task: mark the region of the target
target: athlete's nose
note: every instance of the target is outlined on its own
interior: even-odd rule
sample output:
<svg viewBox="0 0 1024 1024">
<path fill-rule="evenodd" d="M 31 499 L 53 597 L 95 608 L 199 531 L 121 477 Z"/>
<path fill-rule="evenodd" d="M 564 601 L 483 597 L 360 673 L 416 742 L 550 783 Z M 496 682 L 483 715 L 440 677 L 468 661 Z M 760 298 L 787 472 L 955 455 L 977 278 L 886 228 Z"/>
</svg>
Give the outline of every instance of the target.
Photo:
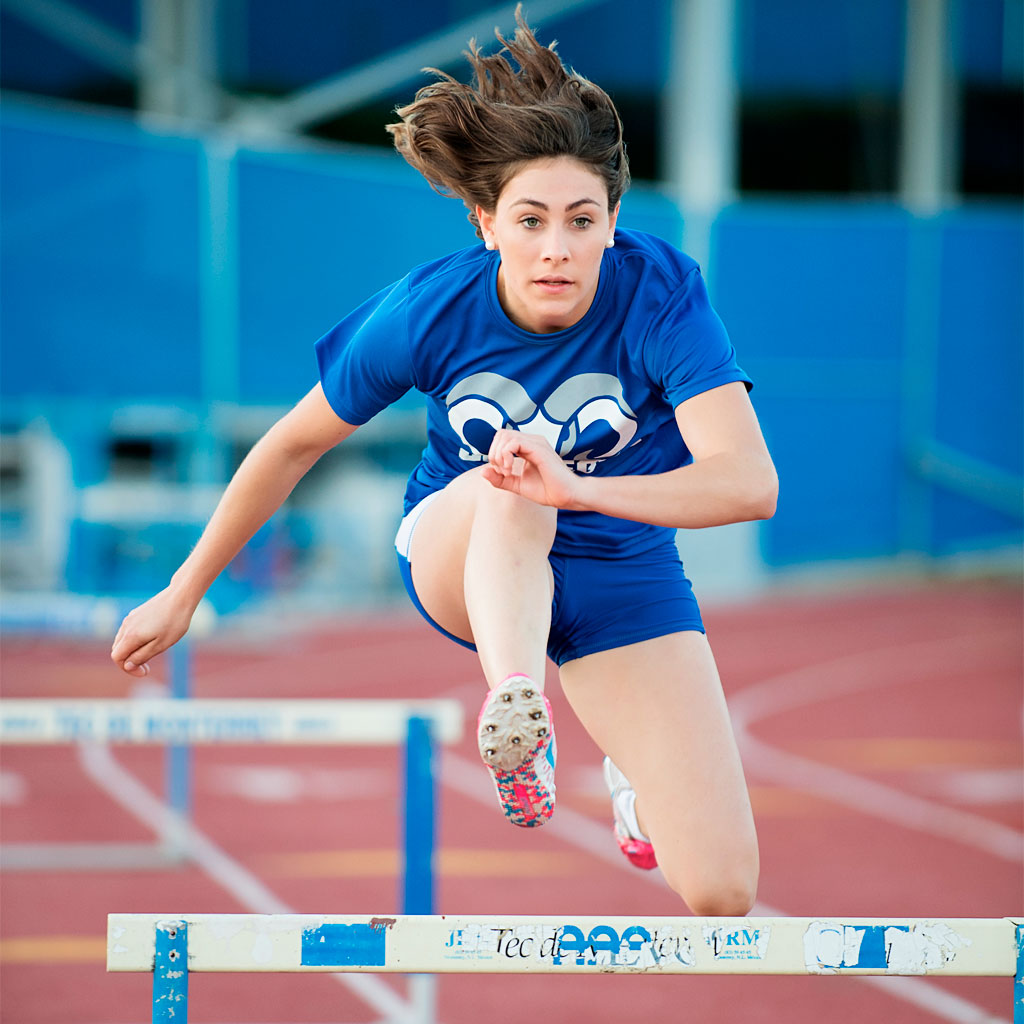
<svg viewBox="0 0 1024 1024">
<path fill-rule="evenodd" d="M 555 263 L 566 262 L 570 257 L 568 242 L 565 232 L 556 227 L 545 233 L 542 255 L 543 260 Z"/>
</svg>

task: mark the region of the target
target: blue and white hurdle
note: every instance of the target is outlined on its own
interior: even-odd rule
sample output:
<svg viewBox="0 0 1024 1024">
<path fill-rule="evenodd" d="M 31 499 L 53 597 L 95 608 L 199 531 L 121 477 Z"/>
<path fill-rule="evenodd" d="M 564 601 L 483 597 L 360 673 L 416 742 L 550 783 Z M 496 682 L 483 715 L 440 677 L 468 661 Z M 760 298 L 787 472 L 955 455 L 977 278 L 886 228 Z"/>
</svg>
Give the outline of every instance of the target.
<svg viewBox="0 0 1024 1024">
<path fill-rule="evenodd" d="M 28 698 L 0 701 L 0 743 L 34 744 L 90 742 L 95 743 L 166 744 L 188 749 L 194 744 L 405 745 L 403 824 L 405 865 L 401 906 L 407 914 L 428 914 L 433 911 L 436 786 L 434 767 L 434 742 L 453 743 L 462 737 L 464 714 L 461 704 L 453 700 L 365 700 L 129 699 L 125 700 Z M 46 856 L 36 853 L 40 864 Z"/>
<path fill-rule="evenodd" d="M 200 700 L 191 698 L 191 651 L 183 641 L 168 652 L 169 698 L 140 695 L 128 700 L 14 699 L 0 700 L 0 743 L 76 745 L 85 770 L 95 773 L 97 755 L 109 744 L 161 744 L 166 748 L 165 793 L 154 824 L 160 840 L 156 843 L 25 843 L 0 845 L 0 866 L 4 869 L 110 870 L 151 869 L 191 860 L 201 865 L 209 859 L 209 844 L 191 824 L 193 748 L 198 744 L 377 745 L 401 746 L 404 750 L 401 818 L 403 863 L 397 904 L 406 915 L 434 913 L 437 799 L 436 744 L 457 742 L 463 734 L 464 710 L 455 700 Z M 109 600 L 84 598 L 6 602 L 0 617 L 2 631 L 65 636 L 111 636 L 126 609 Z M 359 995 L 396 1019 L 435 1020 L 433 979 L 424 975 L 409 978 L 408 1002 L 366 977 L 354 986 Z M 262 893 L 249 909 L 274 909 L 281 902 Z M 242 879 L 236 879 L 235 895 L 252 890 Z"/>
<path fill-rule="evenodd" d="M 179 917 L 111 914 L 108 919 L 108 972 L 153 972 L 153 1024 L 181 1024 L 187 1020 L 189 975 L 197 973 L 254 972 L 546 973 L 791 975 L 1002 976 L 1014 979 L 1014 1024 L 1024 1024 L 1024 921 L 1012 919 L 702 918 L 413 916 L 183 915 Z"/>
</svg>

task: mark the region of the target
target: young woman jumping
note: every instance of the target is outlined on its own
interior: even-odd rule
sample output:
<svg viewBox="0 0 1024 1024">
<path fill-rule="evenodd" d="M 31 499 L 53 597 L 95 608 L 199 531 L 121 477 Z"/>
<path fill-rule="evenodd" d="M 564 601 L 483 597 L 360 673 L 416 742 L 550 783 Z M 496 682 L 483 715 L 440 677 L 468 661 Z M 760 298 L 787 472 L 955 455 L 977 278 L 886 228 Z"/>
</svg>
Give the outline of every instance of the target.
<svg viewBox="0 0 1024 1024">
<path fill-rule="evenodd" d="M 675 543 L 675 531 L 766 518 L 774 513 L 778 479 L 747 395 L 750 384 L 711 305 L 697 264 L 661 239 L 616 226 L 629 175 L 619 116 L 606 92 L 563 66 L 553 47 L 542 47 L 517 10 L 517 32 L 497 55 L 485 56 L 471 43 L 469 85 L 438 72 L 388 128 L 401 155 L 440 192 L 463 200 L 481 243 L 423 265 L 369 299 L 316 343 L 321 381 L 255 445 L 232 479 L 199 542 L 166 589 L 129 614 L 117 634 L 111 656 L 128 674 L 143 675 L 151 658 L 181 639 L 204 592 L 318 458 L 412 388 L 426 396 L 429 444 L 409 480 L 396 544 L 401 574 L 415 607 L 444 635 L 477 651 L 488 690 L 478 721 L 478 744 L 508 819 L 520 826 L 542 825 L 555 810 L 555 730 L 544 689 L 546 656 L 558 666 L 561 686 L 576 715 L 605 754 L 616 838 L 628 859 L 644 869 L 659 865 L 667 881 L 697 915 L 743 915 L 752 907 L 758 876 L 757 841 L 747 790 L 715 663 Z"/>
</svg>

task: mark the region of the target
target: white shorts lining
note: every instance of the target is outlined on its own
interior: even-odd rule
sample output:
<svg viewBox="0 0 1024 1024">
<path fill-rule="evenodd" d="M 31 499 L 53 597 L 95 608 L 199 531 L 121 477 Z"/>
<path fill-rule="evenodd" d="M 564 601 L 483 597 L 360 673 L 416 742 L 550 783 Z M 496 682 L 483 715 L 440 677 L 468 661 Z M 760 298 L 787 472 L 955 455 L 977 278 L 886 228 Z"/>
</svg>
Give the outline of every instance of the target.
<svg viewBox="0 0 1024 1024">
<path fill-rule="evenodd" d="M 430 503 L 443 492 L 436 491 L 429 494 L 413 507 L 403 518 L 399 526 L 395 539 L 395 548 L 405 559 L 410 560 L 411 541 L 414 529 L 421 516 Z"/>
</svg>

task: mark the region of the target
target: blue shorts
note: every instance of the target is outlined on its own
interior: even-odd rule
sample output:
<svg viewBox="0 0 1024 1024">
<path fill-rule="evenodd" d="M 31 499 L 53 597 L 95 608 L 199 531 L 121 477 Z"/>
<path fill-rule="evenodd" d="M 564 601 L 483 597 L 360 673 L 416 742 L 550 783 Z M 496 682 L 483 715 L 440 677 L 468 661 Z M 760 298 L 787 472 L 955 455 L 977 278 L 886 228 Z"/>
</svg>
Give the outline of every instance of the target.
<svg viewBox="0 0 1024 1024">
<path fill-rule="evenodd" d="M 694 630 L 704 632 L 699 608 L 673 542 L 668 541 L 651 550 L 619 558 L 549 555 L 554 581 L 551 628 L 547 646 L 548 657 L 558 666 L 581 657 L 680 631 Z M 424 503 L 420 503 L 405 519 L 396 539 L 400 572 L 407 591 L 415 607 L 434 628 L 465 648 L 476 650 L 475 645 L 444 630 L 427 613 L 415 593 L 408 553 L 412 530 Z"/>
</svg>

